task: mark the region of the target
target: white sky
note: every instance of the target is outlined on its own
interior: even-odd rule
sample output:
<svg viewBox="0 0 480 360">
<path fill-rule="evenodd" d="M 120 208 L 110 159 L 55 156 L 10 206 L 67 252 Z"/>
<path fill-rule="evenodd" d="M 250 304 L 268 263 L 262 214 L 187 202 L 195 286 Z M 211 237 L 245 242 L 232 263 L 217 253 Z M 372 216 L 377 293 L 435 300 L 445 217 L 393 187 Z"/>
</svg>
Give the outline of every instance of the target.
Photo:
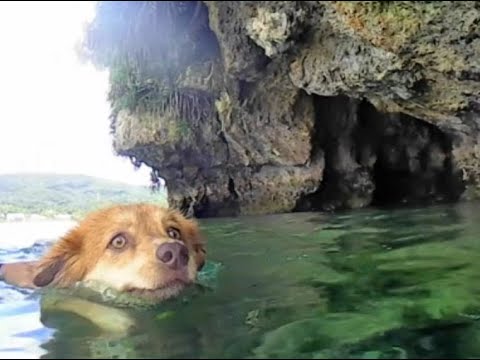
<svg viewBox="0 0 480 360">
<path fill-rule="evenodd" d="M 89 64 L 81 64 L 77 58 L 74 47 L 77 41 L 82 35 L 84 23 L 94 15 L 94 2 L 77 1 L 73 2 L 1 2 L 0 5 L 0 173 L 45 172 L 83 174 L 138 184 L 149 184 L 149 169 L 144 166 L 136 172 L 128 159 L 114 155 L 109 127 L 109 105 L 106 100 L 108 88 L 108 74 L 99 72 Z"/>
</svg>

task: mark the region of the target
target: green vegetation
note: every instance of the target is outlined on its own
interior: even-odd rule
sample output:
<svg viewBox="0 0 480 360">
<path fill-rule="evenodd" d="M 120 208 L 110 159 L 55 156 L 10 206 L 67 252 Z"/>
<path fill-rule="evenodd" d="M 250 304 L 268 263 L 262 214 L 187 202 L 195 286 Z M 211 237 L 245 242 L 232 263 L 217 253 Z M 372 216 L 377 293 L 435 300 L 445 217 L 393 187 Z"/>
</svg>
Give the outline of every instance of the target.
<svg viewBox="0 0 480 360">
<path fill-rule="evenodd" d="M 207 62 L 211 57 L 212 49 L 203 45 L 201 39 L 209 30 L 208 25 L 198 21 L 205 10 L 201 2 L 175 1 L 158 2 L 154 1 L 101 1 L 97 3 L 96 16 L 86 29 L 85 39 L 80 48 L 80 56 L 91 61 L 100 68 L 108 68 L 110 72 L 110 84 L 109 99 L 113 107 L 112 122 L 120 110 L 127 110 L 133 113 L 140 112 L 152 112 L 156 114 L 172 113 L 180 118 L 187 119 L 194 116 L 200 105 L 204 104 L 205 94 L 179 86 L 182 76 L 190 65 Z M 212 102 L 207 100 L 206 107 L 212 106 Z"/>
<path fill-rule="evenodd" d="M 249 299 L 232 313 L 242 314 L 255 344 L 250 350 L 255 358 L 417 358 L 434 358 L 437 352 L 446 348 L 437 342 L 448 330 L 463 338 L 475 352 L 468 355 L 478 358 L 478 326 L 480 299 L 476 284 L 478 276 L 478 219 L 473 208 L 466 205 L 460 211 L 445 207 L 418 210 L 406 209 L 393 211 L 375 210 L 336 215 L 331 217 L 297 214 L 258 219 L 242 218 L 237 222 L 220 226 L 218 220 L 207 228 L 209 243 L 214 243 L 217 256 L 230 266 L 223 276 L 223 291 L 234 299 Z M 250 290 L 243 282 L 255 282 L 255 290 Z M 455 347 L 458 354 L 466 354 L 461 347 Z M 227 282 L 241 289 L 227 288 Z M 422 347 L 430 341 L 435 345 Z M 268 261 L 263 255 L 268 252 Z"/>
<path fill-rule="evenodd" d="M 166 205 L 166 195 L 163 191 L 152 192 L 148 187 L 136 186 L 80 175 L 19 174 L 21 175 L 0 175 L 0 214 L 11 213 L 38 214 L 46 216 L 52 216 L 58 214 L 70 214 L 77 218 L 89 211 L 116 203 L 146 202 Z"/>
</svg>

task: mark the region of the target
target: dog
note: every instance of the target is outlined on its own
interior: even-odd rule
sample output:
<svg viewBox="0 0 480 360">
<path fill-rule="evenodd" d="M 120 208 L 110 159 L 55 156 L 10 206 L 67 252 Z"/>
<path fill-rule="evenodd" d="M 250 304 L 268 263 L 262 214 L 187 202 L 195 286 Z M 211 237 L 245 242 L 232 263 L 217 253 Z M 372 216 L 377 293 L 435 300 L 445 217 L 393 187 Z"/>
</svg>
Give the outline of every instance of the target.
<svg viewBox="0 0 480 360">
<path fill-rule="evenodd" d="M 206 243 L 195 220 L 186 218 L 180 211 L 151 204 L 128 204 L 111 206 L 90 213 L 75 227 L 54 243 L 50 249 L 37 261 L 0 264 L 0 279 L 13 286 L 34 289 L 49 287 L 60 288 L 70 288 L 79 283 L 97 282 L 120 293 L 127 293 L 137 297 L 160 302 L 179 295 L 184 289 L 195 282 L 198 273 L 206 262 Z M 73 311 L 98 323 L 99 319 L 96 314 L 105 313 L 106 306 L 87 302 L 81 299 L 71 299 L 70 301 L 55 304 L 69 311 Z"/>
</svg>

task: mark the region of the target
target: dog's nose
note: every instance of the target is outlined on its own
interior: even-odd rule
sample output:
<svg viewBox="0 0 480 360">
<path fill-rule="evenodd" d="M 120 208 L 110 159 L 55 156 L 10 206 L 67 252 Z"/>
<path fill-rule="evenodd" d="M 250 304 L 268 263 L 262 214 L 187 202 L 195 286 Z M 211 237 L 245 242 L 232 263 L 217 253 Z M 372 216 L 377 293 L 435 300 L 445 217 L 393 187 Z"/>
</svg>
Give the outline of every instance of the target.
<svg viewBox="0 0 480 360">
<path fill-rule="evenodd" d="M 186 246 L 180 243 L 176 242 L 170 243 L 165 243 L 159 246 L 156 253 L 158 259 L 173 270 L 177 270 L 183 268 L 188 264 L 189 258 L 189 254 L 188 250 Z"/>
</svg>

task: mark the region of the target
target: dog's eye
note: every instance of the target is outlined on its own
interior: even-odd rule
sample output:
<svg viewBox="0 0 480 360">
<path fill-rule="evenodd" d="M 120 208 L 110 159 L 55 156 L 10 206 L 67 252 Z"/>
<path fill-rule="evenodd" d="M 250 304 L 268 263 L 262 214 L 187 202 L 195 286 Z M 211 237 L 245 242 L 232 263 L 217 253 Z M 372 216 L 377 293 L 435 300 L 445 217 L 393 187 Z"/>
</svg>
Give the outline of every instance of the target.
<svg viewBox="0 0 480 360">
<path fill-rule="evenodd" d="M 167 229 L 167 234 L 170 238 L 174 239 L 179 240 L 181 239 L 181 235 L 179 230 L 175 228 L 171 227 Z"/>
<path fill-rule="evenodd" d="M 127 242 L 127 240 L 125 236 L 121 234 L 116 236 L 111 240 L 110 244 L 110 248 L 111 247 L 118 250 L 122 249 L 126 246 Z"/>
</svg>

